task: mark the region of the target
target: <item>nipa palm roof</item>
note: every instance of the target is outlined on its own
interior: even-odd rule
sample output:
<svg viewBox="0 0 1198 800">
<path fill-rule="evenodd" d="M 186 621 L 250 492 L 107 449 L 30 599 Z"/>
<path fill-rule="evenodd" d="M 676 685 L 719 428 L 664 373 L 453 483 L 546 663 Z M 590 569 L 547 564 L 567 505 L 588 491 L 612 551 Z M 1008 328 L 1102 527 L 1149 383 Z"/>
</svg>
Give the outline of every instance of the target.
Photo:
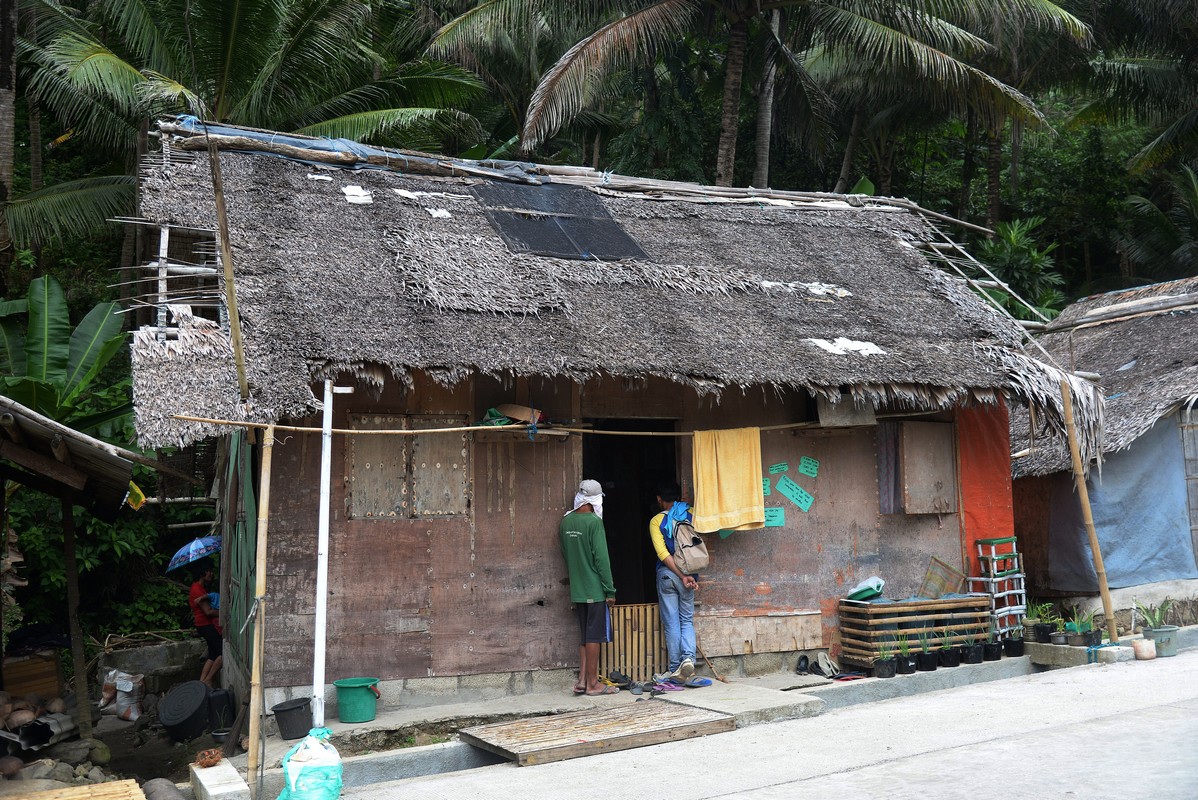
<svg viewBox="0 0 1198 800">
<path fill-rule="evenodd" d="M 254 132 L 272 152 L 221 152 L 220 162 L 251 397 L 240 402 L 227 331 L 174 306 L 179 332 L 166 339 L 153 330 L 139 331 L 134 340 L 135 401 L 140 439 L 147 445 L 181 444 L 215 433 L 212 427 L 171 418 L 175 414 L 266 422 L 313 413 L 318 405 L 311 386 L 324 377 L 349 373 L 376 385 L 422 369 L 448 385 L 472 375 L 659 376 L 707 393 L 748 386 L 800 387 L 836 403 L 846 395 L 860 403 L 911 409 L 938 409 L 999 398 L 1034 404 L 1059 421 L 1059 372 L 1022 352 L 1018 325 L 983 302 L 965 284 L 931 265 L 918 246 L 937 235 L 925 217 L 896 202 L 868 198 L 720 189 L 615 176 L 586 169 L 457 161 L 411 154 L 388 154 L 389 169 L 349 170 L 278 157 L 275 135 Z M 217 227 L 210 165 L 200 128 L 164 122 L 163 150 L 143 163 L 140 214 L 144 223 L 212 231 Z M 1079 396 L 1080 412 L 1094 436 L 1101 408 Z M 257 150 L 260 145 L 239 136 L 221 140 L 221 147 Z M 560 257 L 572 245 L 579 257 Z"/>
<path fill-rule="evenodd" d="M 1104 399 L 1104 432 L 1102 451 L 1108 453 L 1125 449 L 1162 419 L 1184 405 L 1198 403 L 1198 278 L 1189 278 L 1087 297 L 1065 308 L 1037 340 L 1065 369 L 1095 373 Z M 1029 436 L 1030 419 L 1025 415 L 1012 415 L 1012 449 L 1018 454 L 1013 463 L 1016 477 L 1039 475 L 1070 469 L 1070 457 L 1062 440 L 1053 436 Z"/>
</svg>

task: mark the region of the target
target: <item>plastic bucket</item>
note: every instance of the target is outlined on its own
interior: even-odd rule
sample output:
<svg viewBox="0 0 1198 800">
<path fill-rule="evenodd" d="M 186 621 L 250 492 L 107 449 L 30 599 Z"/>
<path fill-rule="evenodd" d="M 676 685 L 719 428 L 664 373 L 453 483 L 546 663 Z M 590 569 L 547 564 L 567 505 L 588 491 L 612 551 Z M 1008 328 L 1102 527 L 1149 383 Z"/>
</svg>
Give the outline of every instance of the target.
<svg viewBox="0 0 1198 800">
<path fill-rule="evenodd" d="M 291 700 L 272 706 L 271 710 L 276 719 L 281 737 L 286 740 L 300 739 L 307 735 L 312 726 L 312 718 L 310 704 L 312 698 L 301 698 Z"/>
<path fill-rule="evenodd" d="M 376 715 L 377 700 L 380 696 L 377 686 L 379 678 L 350 678 L 333 681 L 337 691 L 338 713 L 338 720 L 344 723 L 356 723 L 374 720 Z"/>
</svg>

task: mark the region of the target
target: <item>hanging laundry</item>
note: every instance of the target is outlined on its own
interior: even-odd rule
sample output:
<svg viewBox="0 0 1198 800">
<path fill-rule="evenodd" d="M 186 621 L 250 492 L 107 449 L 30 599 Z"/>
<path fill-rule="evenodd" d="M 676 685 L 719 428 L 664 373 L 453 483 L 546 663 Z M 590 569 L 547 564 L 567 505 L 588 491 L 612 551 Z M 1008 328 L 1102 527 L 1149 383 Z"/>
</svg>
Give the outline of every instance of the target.
<svg viewBox="0 0 1198 800">
<path fill-rule="evenodd" d="M 729 530 L 746 530 L 764 527 L 765 513 L 762 480 L 760 429 L 753 427 L 726 430 L 696 431 L 694 435 L 693 468 L 695 491 L 694 528 L 701 533 Z"/>
</svg>

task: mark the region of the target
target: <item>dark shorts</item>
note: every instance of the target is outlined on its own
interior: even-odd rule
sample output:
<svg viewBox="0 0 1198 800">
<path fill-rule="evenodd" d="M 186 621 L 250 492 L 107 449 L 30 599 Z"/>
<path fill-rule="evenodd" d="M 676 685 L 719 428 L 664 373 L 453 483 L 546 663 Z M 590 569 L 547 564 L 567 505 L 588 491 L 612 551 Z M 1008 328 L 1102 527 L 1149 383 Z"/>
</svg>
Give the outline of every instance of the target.
<svg viewBox="0 0 1198 800">
<path fill-rule="evenodd" d="M 201 638 L 205 640 L 208 649 L 207 654 L 207 660 L 214 660 L 222 655 L 223 647 L 222 637 L 213 625 L 206 625 L 204 626 L 197 626 L 196 630 Z"/>
<path fill-rule="evenodd" d="M 581 636 L 581 644 L 612 642 L 612 630 L 609 607 L 606 602 L 598 602 L 594 603 L 576 603 L 576 610 Z"/>
</svg>

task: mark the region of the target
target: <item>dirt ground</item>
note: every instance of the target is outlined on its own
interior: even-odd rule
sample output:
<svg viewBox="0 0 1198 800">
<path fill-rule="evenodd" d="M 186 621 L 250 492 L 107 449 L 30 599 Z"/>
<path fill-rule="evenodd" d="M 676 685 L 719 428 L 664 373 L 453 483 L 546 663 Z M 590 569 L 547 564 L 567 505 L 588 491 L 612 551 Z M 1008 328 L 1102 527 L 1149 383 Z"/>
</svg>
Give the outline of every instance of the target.
<svg viewBox="0 0 1198 800">
<path fill-rule="evenodd" d="M 176 783 L 189 781 L 189 767 L 199 751 L 218 746 L 208 733 L 187 742 L 177 743 L 159 726 L 152 722 L 139 728 L 136 723 L 121 721 L 108 716 L 96 729 L 95 736 L 110 748 L 112 759 L 105 769 L 142 783 L 153 778 L 166 778 Z"/>
</svg>

